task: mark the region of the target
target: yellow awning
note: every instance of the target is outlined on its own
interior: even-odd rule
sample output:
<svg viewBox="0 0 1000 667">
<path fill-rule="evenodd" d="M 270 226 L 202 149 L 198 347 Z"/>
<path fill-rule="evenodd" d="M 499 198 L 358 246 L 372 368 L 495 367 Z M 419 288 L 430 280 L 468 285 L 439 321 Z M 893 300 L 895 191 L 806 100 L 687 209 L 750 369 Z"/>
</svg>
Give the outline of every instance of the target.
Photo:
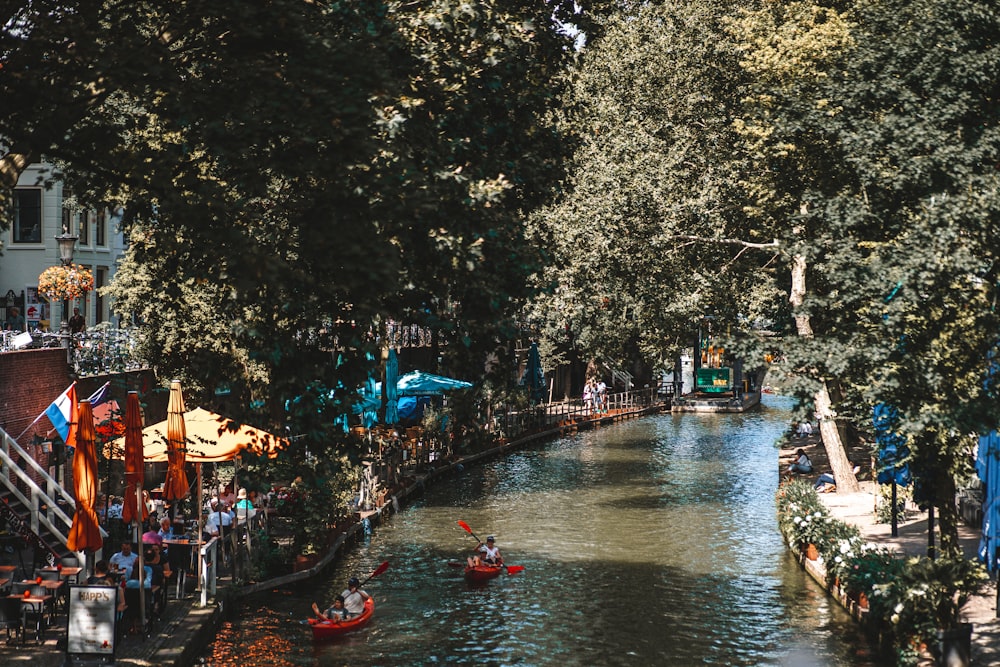
<svg viewBox="0 0 1000 667">
<path fill-rule="evenodd" d="M 231 420 L 204 409 L 198 408 L 184 413 L 187 446 L 186 461 L 195 463 L 232 461 L 244 450 L 248 450 L 259 454 L 265 452 L 273 459 L 279 450 L 287 445 L 287 440 L 250 426 L 242 425 L 235 429 L 230 428 Z M 146 462 L 167 462 L 167 420 L 143 428 L 143 457 Z M 124 437 L 108 443 L 105 449 L 107 456 L 122 458 L 124 450 Z"/>
</svg>

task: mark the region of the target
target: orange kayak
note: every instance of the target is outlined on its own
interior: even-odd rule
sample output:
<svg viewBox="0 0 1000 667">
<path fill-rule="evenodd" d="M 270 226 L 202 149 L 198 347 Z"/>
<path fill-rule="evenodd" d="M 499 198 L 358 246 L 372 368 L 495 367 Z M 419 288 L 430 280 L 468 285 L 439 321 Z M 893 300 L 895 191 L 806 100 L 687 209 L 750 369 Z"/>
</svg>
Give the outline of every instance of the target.
<svg viewBox="0 0 1000 667">
<path fill-rule="evenodd" d="M 472 583 L 479 583 L 487 581 L 500 575 L 503 571 L 503 566 L 483 565 L 466 567 L 464 571 L 464 575 L 467 582 Z"/>
<path fill-rule="evenodd" d="M 374 610 L 374 600 L 370 598 L 365 601 L 363 612 L 359 616 L 338 622 L 313 618 L 307 619 L 312 629 L 314 640 L 321 640 L 339 636 L 363 627 L 371 620 Z"/>
</svg>

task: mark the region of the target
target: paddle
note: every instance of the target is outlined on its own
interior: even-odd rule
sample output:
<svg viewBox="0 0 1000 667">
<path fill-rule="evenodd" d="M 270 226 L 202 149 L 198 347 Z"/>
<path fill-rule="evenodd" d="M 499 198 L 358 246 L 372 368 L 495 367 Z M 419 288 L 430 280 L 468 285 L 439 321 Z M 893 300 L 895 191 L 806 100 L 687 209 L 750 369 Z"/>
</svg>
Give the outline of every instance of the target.
<svg viewBox="0 0 1000 667">
<path fill-rule="evenodd" d="M 475 534 L 467 523 L 461 520 L 458 520 L 458 524 L 481 544 L 484 542 L 479 538 Z M 507 571 L 508 575 L 517 573 L 522 571 L 526 568 L 523 566 L 512 566 L 502 565 Z M 448 562 L 450 566 L 464 566 L 464 564 L 452 562 Z"/>
<path fill-rule="evenodd" d="M 389 561 L 384 561 L 363 581 L 358 585 L 359 589 L 365 584 L 374 578 L 385 572 L 389 566 Z M 308 623 L 315 619 L 309 619 L 300 622 L 304 624 Z"/>
</svg>

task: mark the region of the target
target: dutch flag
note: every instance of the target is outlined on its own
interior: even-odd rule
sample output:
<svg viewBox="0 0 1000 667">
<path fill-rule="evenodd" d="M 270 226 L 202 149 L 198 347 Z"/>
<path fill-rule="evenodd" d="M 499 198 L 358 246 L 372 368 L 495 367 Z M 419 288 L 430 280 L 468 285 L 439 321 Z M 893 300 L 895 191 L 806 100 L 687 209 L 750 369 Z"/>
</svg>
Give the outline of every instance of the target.
<svg viewBox="0 0 1000 667">
<path fill-rule="evenodd" d="M 76 385 L 74 381 L 46 410 L 46 415 L 67 446 L 75 447 L 77 416 L 78 412 L 76 392 Z"/>
</svg>

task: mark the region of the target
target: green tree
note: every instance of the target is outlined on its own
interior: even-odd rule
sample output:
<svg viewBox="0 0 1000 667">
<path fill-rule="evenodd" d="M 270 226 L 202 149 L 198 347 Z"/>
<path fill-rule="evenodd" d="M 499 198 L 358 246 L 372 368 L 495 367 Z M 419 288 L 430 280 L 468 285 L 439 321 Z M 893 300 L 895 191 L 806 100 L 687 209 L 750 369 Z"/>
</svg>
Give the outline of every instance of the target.
<svg viewBox="0 0 1000 667">
<path fill-rule="evenodd" d="M 731 119 L 747 89 L 734 44 L 724 33 L 723 20 L 731 6 L 723 2 L 644 4 L 610 16 L 584 50 L 567 97 L 562 123 L 575 142 L 575 151 L 559 202 L 537 216 L 535 222 L 548 241 L 553 260 L 537 278 L 546 293 L 535 301 L 533 319 L 541 323 L 550 351 L 575 347 L 611 365 L 632 369 L 638 359 L 669 368 L 679 351 L 691 345 L 701 316 L 712 314 L 738 331 L 753 317 L 773 309 L 775 294 L 756 277 L 773 253 L 773 239 L 747 226 L 739 201 L 742 197 L 740 157 L 734 150 L 740 140 Z"/>
<path fill-rule="evenodd" d="M 834 188 L 812 191 L 808 223 L 821 225 L 840 251 L 836 257 L 819 253 L 817 266 L 841 304 L 827 349 L 814 351 L 828 359 L 843 350 L 853 361 L 844 377 L 851 391 L 863 397 L 858 422 L 870 415 L 870 405 L 883 401 L 899 408 L 899 431 L 909 439 L 919 495 L 939 510 L 943 549 L 950 555 L 958 555 L 955 479 L 970 472 L 973 435 L 997 427 L 996 391 L 986 379 L 987 359 L 996 354 L 1000 322 L 996 308 L 998 296 L 997 216 L 1000 119 L 995 92 L 1000 84 L 1000 62 L 994 48 L 1000 33 L 1000 15 L 993 3 L 966 1 L 890 1 L 858 5 L 850 49 L 820 86 L 830 108 L 801 118 L 835 147 L 845 178 Z"/>
</svg>

